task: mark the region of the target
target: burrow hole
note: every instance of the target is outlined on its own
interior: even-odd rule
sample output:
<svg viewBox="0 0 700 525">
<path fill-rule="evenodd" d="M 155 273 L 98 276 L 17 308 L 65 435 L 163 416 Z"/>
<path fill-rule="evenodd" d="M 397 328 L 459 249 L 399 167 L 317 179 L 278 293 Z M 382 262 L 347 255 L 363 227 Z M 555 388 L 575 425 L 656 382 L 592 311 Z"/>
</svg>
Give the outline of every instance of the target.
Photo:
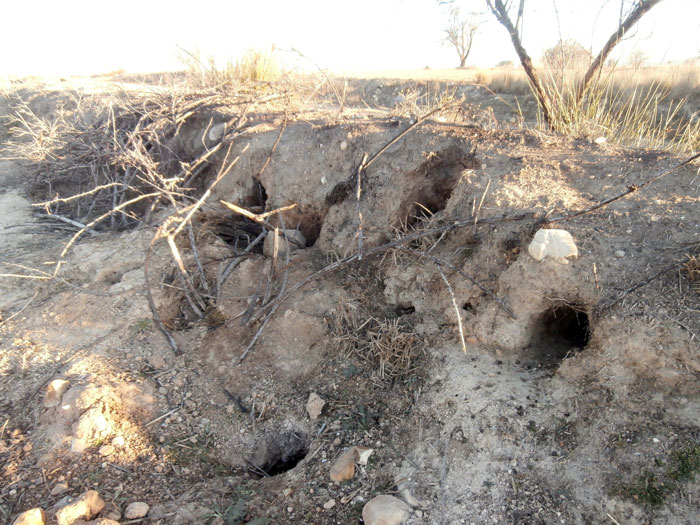
<svg viewBox="0 0 700 525">
<path fill-rule="evenodd" d="M 248 461 L 250 474 L 255 478 L 270 477 L 278 475 L 293 469 L 308 454 L 309 446 L 309 436 L 304 432 L 297 429 L 290 429 L 280 432 L 267 433 L 258 440 L 253 457 Z"/>
<path fill-rule="evenodd" d="M 284 226 L 285 229 L 297 229 L 303 234 L 306 241 L 306 247 L 312 247 L 319 237 L 325 216 L 327 212 L 327 208 L 322 206 L 306 205 L 308 206 L 298 206 L 293 209 L 284 212 L 283 222 L 277 214 L 269 218 L 270 223 L 274 226 L 280 227 Z M 263 211 L 271 211 L 272 207 L 268 210 L 266 207 L 268 196 L 266 189 L 257 179 L 253 179 L 254 183 L 253 193 L 247 199 L 256 205 L 256 209 Z"/>
<path fill-rule="evenodd" d="M 422 177 L 424 183 L 417 187 L 414 193 L 407 202 L 406 222 L 408 226 L 412 226 L 420 220 L 428 218 L 433 214 L 445 209 L 455 187 L 459 181 L 462 173 L 466 169 L 476 169 L 481 165 L 473 152 L 466 152 L 458 146 L 451 146 L 439 152 L 433 152 L 429 154 L 424 162 L 410 175 Z"/>
<path fill-rule="evenodd" d="M 586 348 L 590 339 L 590 326 L 589 317 L 582 305 L 572 304 L 558 304 L 544 311 L 536 320 L 530 346 L 537 366 L 549 368 L 558 366 L 562 360 L 573 355 Z"/>
</svg>

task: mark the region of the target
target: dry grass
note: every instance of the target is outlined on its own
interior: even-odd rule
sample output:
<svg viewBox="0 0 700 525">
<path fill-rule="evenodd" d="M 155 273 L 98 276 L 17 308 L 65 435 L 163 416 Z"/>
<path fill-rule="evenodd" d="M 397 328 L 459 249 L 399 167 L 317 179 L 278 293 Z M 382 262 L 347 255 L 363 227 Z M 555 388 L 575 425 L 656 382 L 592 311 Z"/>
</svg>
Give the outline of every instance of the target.
<svg viewBox="0 0 700 525">
<path fill-rule="evenodd" d="M 692 289 L 698 293 L 700 293 L 700 258 L 697 256 L 691 256 L 689 255 L 687 260 L 684 265 L 684 269 L 691 283 Z"/>
<path fill-rule="evenodd" d="M 570 68 L 555 70 L 541 69 L 540 74 L 548 96 L 552 101 L 555 127 L 561 132 L 576 136 L 604 136 L 610 140 L 626 146 L 684 152 L 696 151 L 700 145 L 700 112 L 696 109 L 700 98 L 700 66 L 691 63 L 680 65 L 630 69 L 613 68 L 604 70 L 592 85 L 581 103 L 576 102 L 576 87 L 583 74 L 583 70 Z M 522 69 L 499 69 L 473 71 L 473 80 L 496 93 L 528 97 L 532 96 L 526 75 Z M 545 126 L 538 114 L 538 125 Z"/>
<path fill-rule="evenodd" d="M 333 318 L 332 331 L 334 341 L 339 349 L 349 357 L 354 356 L 376 367 L 376 374 L 380 380 L 402 379 L 414 372 L 417 368 L 417 360 L 422 352 L 422 347 L 419 339 L 414 333 L 411 327 L 397 318 L 391 319 L 377 319 L 366 312 L 360 313 L 360 308 L 353 304 L 341 304 Z"/>
<path fill-rule="evenodd" d="M 180 61 L 186 66 L 185 81 L 187 85 L 194 89 L 221 90 L 225 91 L 249 82 L 259 82 L 268 83 L 278 81 L 284 74 L 281 64 L 276 55 L 274 47 L 269 50 L 249 49 L 235 62 L 230 60 L 222 66 L 218 66 L 212 55 L 204 59 L 197 51 L 180 50 Z"/>
</svg>

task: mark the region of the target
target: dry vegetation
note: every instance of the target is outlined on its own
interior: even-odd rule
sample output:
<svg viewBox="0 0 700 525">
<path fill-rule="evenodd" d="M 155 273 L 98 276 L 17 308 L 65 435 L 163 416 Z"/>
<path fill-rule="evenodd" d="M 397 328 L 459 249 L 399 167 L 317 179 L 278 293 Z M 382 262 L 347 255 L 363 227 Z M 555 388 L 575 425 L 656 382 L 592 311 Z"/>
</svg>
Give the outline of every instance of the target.
<svg viewBox="0 0 700 525">
<path fill-rule="evenodd" d="M 554 70 L 546 69 L 543 75 L 546 93 L 553 102 L 558 128 L 565 133 L 575 135 L 598 135 L 626 146 L 675 151 L 692 152 L 700 148 L 700 115 L 696 107 L 700 99 L 700 67 L 694 61 L 678 65 L 630 69 L 624 68 L 606 68 L 591 86 L 581 104 L 575 103 L 577 83 L 584 73 L 579 69 L 563 68 Z M 497 69 L 474 71 L 474 81 L 498 94 L 508 94 L 526 97 L 531 95 L 527 77 L 522 69 Z M 541 119 L 538 115 L 538 124 L 542 126 Z"/>
</svg>

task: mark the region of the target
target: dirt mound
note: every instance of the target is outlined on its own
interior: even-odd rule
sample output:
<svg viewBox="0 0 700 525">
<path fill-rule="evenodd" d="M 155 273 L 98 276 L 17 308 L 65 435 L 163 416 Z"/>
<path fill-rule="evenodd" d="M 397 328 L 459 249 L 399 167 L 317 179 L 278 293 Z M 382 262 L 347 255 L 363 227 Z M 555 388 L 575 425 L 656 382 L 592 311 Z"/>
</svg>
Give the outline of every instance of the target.
<svg viewBox="0 0 700 525">
<path fill-rule="evenodd" d="M 682 160 L 669 154 L 634 151 L 522 129 L 487 129 L 471 122 L 412 121 L 355 109 L 333 117 L 317 112 L 285 114 L 279 107 L 251 115 L 244 133 L 211 154 L 183 202 L 190 206 L 207 196 L 191 218 L 164 199 L 156 204 L 147 224 L 130 215 L 127 230 L 85 236 L 66 256 L 57 281 L 3 280 L 0 377 L 4 479 L 0 505 L 7 520 L 35 505 L 48 508 L 59 500 L 55 485 L 64 482 L 73 496 L 93 487 L 119 507 L 130 501 L 148 501 L 151 523 L 241 523 L 260 517 L 276 523 L 357 523 L 364 504 L 380 493 L 396 493 L 412 507 L 410 523 L 514 523 L 691 522 L 697 518 L 700 391 L 698 292 L 685 265 L 698 246 L 698 181 L 695 167 L 687 166 L 599 209 L 564 219 L 639 185 Z M 6 239 L 20 225 L 24 236 L 2 255 L 6 269 L 44 268 L 49 277 L 55 256 L 28 242 L 36 233 L 24 187 L 16 186 L 1 197 L 16 210 L 1 222 Z M 236 118 L 236 113 L 204 108 L 173 132 L 172 159 L 190 163 L 216 148 L 211 130 Z M 541 227 L 567 229 L 578 247 L 578 258 L 536 261 L 526 247 Z M 352 445 L 373 448 L 369 462 L 342 484 L 329 481 L 332 462 Z M 263 253 L 263 235 L 275 229 L 300 231 L 306 245 Z M 72 385 L 57 408 L 40 405 L 47 381 L 68 379 Z M 186 224 L 193 219 L 171 246 L 156 237 L 166 224 Z M 304 407 L 312 392 L 326 402 L 318 419 L 310 419 Z M 43 232 L 41 238 L 58 246 L 68 241 L 61 232 Z M 177 355 L 158 327 L 176 343 Z M 4 174 L 21 167 L 3 163 Z M 102 449 L 119 437 L 115 451 Z"/>
</svg>

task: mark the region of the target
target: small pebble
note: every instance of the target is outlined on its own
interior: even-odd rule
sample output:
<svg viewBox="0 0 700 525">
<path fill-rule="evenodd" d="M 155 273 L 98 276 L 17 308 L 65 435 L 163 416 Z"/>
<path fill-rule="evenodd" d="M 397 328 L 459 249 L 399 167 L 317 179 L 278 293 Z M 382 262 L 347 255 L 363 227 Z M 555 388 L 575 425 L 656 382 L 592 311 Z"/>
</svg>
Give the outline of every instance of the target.
<svg viewBox="0 0 700 525">
<path fill-rule="evenodd" d="M 109 456 L 113 454 L 116 448 L 112 445 L 105 445 L 101 447 L 100 446 L 99 453 L 101 456 Z"/>
<path fill-rule="evenodd" d="M 148 513 L 150 507 L 147 503 L 143 502 L 134 502 L 128 505 L 124 513 L 124 517 L 127 519 L 137 519 L 145 517 Z"/>
<path fill-rule="evenodd" d="M 615 257 L 617 258 L 621 258 L 625 257 L 626 254 L 625 251 L 621 250 L 616 250 L 614 253 Z"/>
<path fill-rule="evenodd" d="M 330 499 L 323 505 L 324 509 L 329 510 L 333 508 L 336 504 L 335 500 L 334 499 Z"/>
<path fill-rule="evenodd" d="M 348 145 L 347 141 L 343 141 L 340 143 L 340 147 L 341 151 L 345 151 L 346 150 Z"/>
</svg>

